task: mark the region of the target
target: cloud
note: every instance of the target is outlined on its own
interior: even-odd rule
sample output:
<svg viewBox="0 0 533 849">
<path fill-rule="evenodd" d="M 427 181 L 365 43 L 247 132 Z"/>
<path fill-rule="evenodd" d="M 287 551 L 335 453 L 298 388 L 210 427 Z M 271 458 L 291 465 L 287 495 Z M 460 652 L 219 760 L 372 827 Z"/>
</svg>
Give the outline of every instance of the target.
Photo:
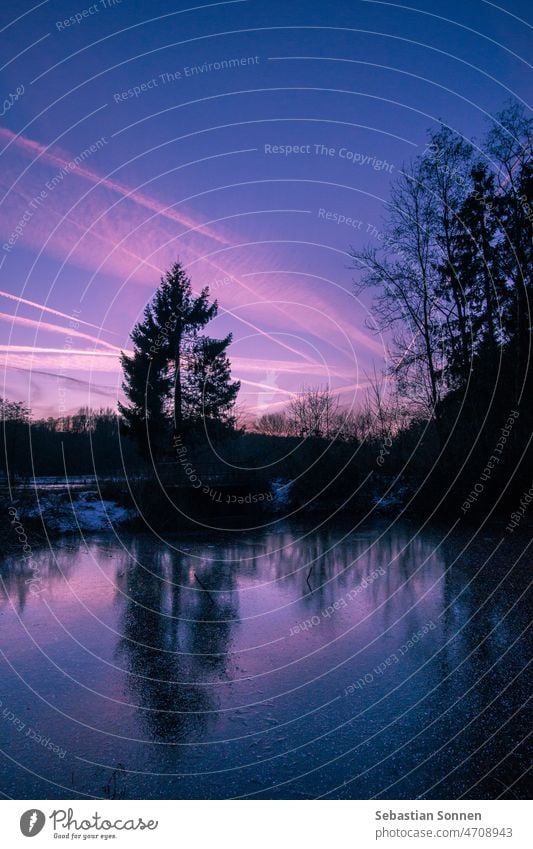
<svg viewBox="0 0 533 849">
<path fill-rule="evenodd" d="M 110 350 L 120 353 L 121 348 L 104 340 L 73 328 L 66 328 L 50 323 L 15 315 L 8 314 L 0 312 L 0 320 L 9 322 L 18 325 L 35 328 L 38 330 L 50 332 L 62 335 L 65 337 L 72 337 L 90 340 L 96 345 L 100 345 Z"/>
<path fill-rule="evenodd" d="M 65 381 L 70 383 L 79 388 L 90 390 L 92 394 L 104 395 L 116 399 L 117 397 L 117 390 L 112 387 L 108 387 L 82 379 L 73 377 L 52 371 L 28 369 L 20 367 L 15 367 L 17 371 L 32 373 L 31 376 L 38 375 L 55 379 L 57 381 Z"/>
</svg>

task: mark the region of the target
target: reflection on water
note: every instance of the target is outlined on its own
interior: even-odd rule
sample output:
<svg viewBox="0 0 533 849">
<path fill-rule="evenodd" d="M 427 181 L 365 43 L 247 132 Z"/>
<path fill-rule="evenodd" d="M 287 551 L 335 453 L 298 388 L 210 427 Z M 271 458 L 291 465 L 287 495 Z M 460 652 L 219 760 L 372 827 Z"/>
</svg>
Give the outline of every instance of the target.
<svg viewBox="0 0 533 849">
<path fill-rule="evenodd" d="M 120 626 L 122 636 L 117 647 L 117 657 L 124 659 L 124 667 L 128 670 L 132 699 L 146 709 L 139 714 L 147 737 L 162 740 L 179 740 L 202 733 L 207 713 L 213 709 L 213 700 L 208 690 L 194 682 L 205 682 L 213 672 L 224 671 L 232 621 L 236 613 L 234 596 L 224 585 L 224 576 L 219 570 L 203 567 L 202 575 L 211 590 L 185 593 L 181 582 L 188 573 L 182 553 L 158 550 L 153 553 L 148 568 L 137 561 L 127 572 L 126 585 L 122 590 L 125 596 Z"/>
<path fill-rule="evenodd" d="M 511 576 L 512 552 L 503 547 L 494 555 L 494 540 L 478 539 L 463 550 L 465 541 L 436 530 L 420 532 L 410 525 L 373 525 L 353 531 L 340 525 L 312 529 L 281 524 L 262 532 L 203 537 L 188 535 L 164 543 L 143 536 L 118 540 L 111 535 L 60 545 L 53 551 L 33 551 L 32 571 L 18 556 L 4 559 L 0 573 L 0 646 L 3 656 L 0 695 L 0 741 L 9 758 L 3 761 L 4 792 L 16 797 L 114 796 L 139 797 L 357 797 L 478 797 L 520 793 L 519 775 L 524 771 L 519 710 L 524 700 L 522 631 L 528 621 L 524 603 L 517 603 L 525 571 L 519 563 Z"/>
</svg>

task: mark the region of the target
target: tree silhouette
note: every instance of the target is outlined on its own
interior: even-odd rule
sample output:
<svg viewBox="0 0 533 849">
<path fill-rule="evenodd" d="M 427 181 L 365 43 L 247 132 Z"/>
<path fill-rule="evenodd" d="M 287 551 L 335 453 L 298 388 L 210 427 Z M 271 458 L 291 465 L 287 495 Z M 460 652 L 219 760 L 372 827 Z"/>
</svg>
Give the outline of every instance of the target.
<svg viewBox="0 0 533 849">
<path fill-rule="evenodd" d="M 197 297 L 193 295 L 191 283 L 181 264 L 177 261 L 164 276 L 150 304 L 145 308 L 143 320 L 135 326 L 131 335 L 134 349 L 132 357 L 122 353 L 121 360 L 124 373 L 123 389 L 131 405 L 119 405 L 129 431 L 146 449 L 149 444 L 156 453 L 163 449 L 170 431 L 181 435 L 207 420 L 228 426 L 233 424 L 232 410 L 241 384 L 230 380 L 230 365 L 226 352 L 232 338 L 230 334 L 220 341 L 198 334 L 218 313 L 218 302 L 209 303 L 209 289 L 205 286 Z"/>
<path fill-rule="evenodd" d="M 498 441 L 502 426 L 512 411 L 519 418 L 502 459 L 498 458 L 495 480 L 513 472 L 513 485 L 524 486 L 527 464 L 531 451 L 533 371 L 531 365 L 533 278 L 533 121 L 513 102 L 497 115 L 483 145 L 475 155 L 473 146 L 445 127 L 432 134 L 425 153 L 403 169 L 391 190 L 386 236 L 378 250 L 372 247 L 352 252 L 355 268 L 363 274 L 356 282 L 357 293 L 369 289 L 375 293 L 373 328 L 390 334 L 390 374 L 416 420 L 417 412 L 431 424 L 442 457 L 427 482 L 436 495 L 454 481 L 458 481 L 456 492 L 462 497 L 462 486 L 469 490 Z"/>
</svg>

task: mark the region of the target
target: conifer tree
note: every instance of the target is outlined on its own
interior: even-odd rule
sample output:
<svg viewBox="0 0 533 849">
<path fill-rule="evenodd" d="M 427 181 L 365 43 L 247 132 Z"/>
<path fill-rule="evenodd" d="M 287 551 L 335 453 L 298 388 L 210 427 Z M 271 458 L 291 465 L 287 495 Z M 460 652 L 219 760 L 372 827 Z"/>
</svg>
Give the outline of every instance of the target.
<svg viewBox="0 0 533 849">
<path fill-rule="evenodd" d="M 130 403 L 119 407 L 131 435 L 146 447 L 151 444 L 156 453 L 160 452 L 169 433 L 182 434 L 206 420 L 228 426 L 233 424 L 232 412 L 240 384 L 231 380 L 230 363 L 225 351 L 231 342 L 231 334 L 220 341 L 200 335 L 200 331 L 217 315 L 218 305 L 216 301 L 210 304 L 208 287 L 204 287 L 198 296 L 194 296 L 189 278 L 180 263 L 176 262 L 164 276 L 152 300 L 145 309 L 143 319 L 132 330 L 133 356 L 122 353 L 121 360 L 124 373 L 123 389 Z"/>
</svg>

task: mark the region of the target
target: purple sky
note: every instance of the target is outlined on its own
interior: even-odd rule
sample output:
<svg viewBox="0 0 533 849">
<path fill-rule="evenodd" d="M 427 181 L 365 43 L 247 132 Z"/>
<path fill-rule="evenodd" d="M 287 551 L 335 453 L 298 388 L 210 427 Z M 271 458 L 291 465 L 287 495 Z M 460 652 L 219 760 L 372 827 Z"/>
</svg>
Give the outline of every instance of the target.
<svg viewBox="0 0 533 849">
<path fill-rule="evenodd" d="M 3 42 L 2 63 L 0 249 L 0 353 L 4 396 L 25 401 L 36 415 L 59 415 L 82 406 L 114 406 L 120 394 L 119 352 L 165 269 L 178 257 L 187 265 L 195 290 L 209 284 L 220 305 L 220 317 L 208 328 L 211 335 L 235 334 L 231 355 L 234 376 L 242 381 L 240 401 L 249 412 L 281 408 L 301 385 L 329 384 L 345 403 L 356 403 L 371 368 L 384 362 L 384 342 L 365 327 L 369 304 L 354 299 L 347 249 L 379 243 L 390 183 L 407 159 L 423 151 L 427 131 L 441 120 L 468 137 L 482 138 L 487 120 L 512 95 L 527 105 L 530 79 L 531 10 L 526 0 L 501 3 L 418 0 L 415 7 L 373 0 L 320 3 L 243 0 L 190 7 L 182 2 L 32 2 L 7 0 L 0 13 Z"/>
</svg>

